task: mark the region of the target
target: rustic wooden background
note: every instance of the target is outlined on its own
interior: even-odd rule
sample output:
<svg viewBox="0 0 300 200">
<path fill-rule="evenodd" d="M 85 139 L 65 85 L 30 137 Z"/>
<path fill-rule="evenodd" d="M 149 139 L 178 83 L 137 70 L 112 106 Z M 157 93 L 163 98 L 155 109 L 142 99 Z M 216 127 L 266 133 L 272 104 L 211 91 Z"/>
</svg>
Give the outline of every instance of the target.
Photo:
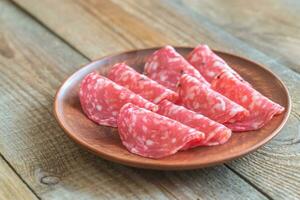
<svg viewBox="0 0 300 200">
<path fill-rule="evenodd" d="M 0 199 L 152 199 L 300 199 L 300 29 L 300 2 L 296 0 L 250 0 L 209 0 L 205 1 L 189 0 L 144 0 L 80 0 L 0 0 L 0 179 Z M 64 79 L 78 69 L 81 65 L 105 55 L 126 50 L 170 44 L 175 45 L 189 45 L 194 46 L 200 42 L 208 44 L 214 48 L 238 54 L 254 60 L 272 69 L 288 86 L 293 102 L 292 112 L 287 124 L 276 138 L 252 154 L 226 164 L 205 169 L 179 172 L 163 172 L 130 168 L 103 160 L 81 149 L 68 138 L 57 124 L 52 114 L 52 105 L 55 92 Z"/>
</svg>

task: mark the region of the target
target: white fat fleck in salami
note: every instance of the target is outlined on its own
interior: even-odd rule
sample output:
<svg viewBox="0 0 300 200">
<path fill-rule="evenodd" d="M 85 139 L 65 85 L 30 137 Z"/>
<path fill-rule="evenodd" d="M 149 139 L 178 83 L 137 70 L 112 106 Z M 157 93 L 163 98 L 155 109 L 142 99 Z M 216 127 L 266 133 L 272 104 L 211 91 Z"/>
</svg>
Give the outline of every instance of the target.
<svg viewBox="0 0 300 200">
<path fill-rule="evenodd" d="M 241 101 L 245 103 L 248 99 L 248 98 L 245 94 L 243 97 L 242 95 Z"/>
<path fill-rule="evenodd" d="M 101 111 L 102 110 L 102 106 L 101 105 L 97 105 L 96 107 L 97 111 Z"/>
<path fill-rule="evenodd" d="M 153 108 L 153 104 L 150 102 L 146 103 L 145 103 L 144 107 L 147 109 L 152 110 L 150 111 L 156 112 L 158 108 L 156 107 L 158 106 L 154 106 Z"/>
<path fill-rule="evenodd" d="M 214 121 L 210 121 L 209 124 L 211 126 L 212 126 L 216 123 L 218 123 Z"/>
<path fill-rule="evenodd" d="M 127 82 L 129 78 L 129 76 L 127 75 L 123 75 L 125 76 L 122 76 L 121 80 L 124 82 Z"/>
<path fill-rule="evenodd" d="M 146 145 L 149 146 L 153 145 L 154 143 L 152 140 L 148 139 L 146 141 Z"/>
<path fill-rule="evenodd" d="M 155 62 L 155 61 L 149 64 L 151 65 L 148 67 L 150 67 L 154 70 L 157 70 L 158 64 L 158 62 Z"/>
<path fill-rule="evenodd" d="M 204 138 L 204 133 L 201 132 L 187 126 L 179 122 L 142 108 L 140 108 L 132 104 L 128 103 L 121 108 L 118 120 L 118 129 L 121 140 L 124 146 L 131 152 L 138 155 L 150 158 L 160 158 L 168 156 L 173 154 L 180 150 L 184 150 L 198 146 L 203 142 Z M 128 124 L 133 124 L 132 119 L 134 115 L 136 119 L 135 128 L 129 131 L 130 127 L 129 128 Z M 160 121 L 160 124 L 154 124 L 153 121 L 155 120 Z M 123 123 L 125 119 L 129 119 L 129 123 Z M 143 120 L 147 116 L 147 123 Z M 145 132 L 143 127 L 146 127 L 147 131 Z M 132 136 L 136 134 L 136 137 Z"/>
<path fill-rule="evenodd" d="M 161 73 L 160 78 L 159 80 L 163 82 L 167 80 L 168 76 L 166 74 L 162 74 Z"/>
<path fill-rule="evenodd" d="M 195 101 L 194 101 L 192 105 L 193 105 L 193 109 L 197 109 L 195 110 L 199 109 L 201 104 L 199 102 Z M 212 112 L 214 112 L 213 109 Z"/>
<path fill-rule="evenodd" d="M 220 66 L 218 65 L 223 65 L 226 63 L 224 62 L 220 59 L 216 59 L 218 60 L 213 61 L 212 66 L 214 68 Z"/>
<path fill-rule="evenodd" d="M 147 133 L 147 127 L 146 126 L 142 126 L 142 129 L 144 133 Z M 144 121 L 143 120 L 143 122 L 144 122 Z"/>
<path fill-rule="evenodd" d="M 176 105 L 169 101 L 165 100 L 158 104 L 159 108 L 157 112 L 158 113 L 165 116 L 178 121 L 186 125 L 196 129 L 199 131 L 203 132 L 205 135 L 205 139 L 201 145 L 205 146 L 209 146 L 221 144 L 225 143 L 231 136 L 231 130 L 223 125 L 212 120 L 200 114 L 190 110 L 182 106 Z"/>
<path fill-rule="evenodd" d="M 178 89 L 179 98 L 179 102 L 187 108 L 204 115 L 220 123 L 223 123 L 231 121 L 239 121 L 246 117 L 249 114 L 247 110 L 219 93 L 213 90 L 209 87 L 203 84 L 195 78 L 185 74 L 181 76 L 179 81 L 180 85 Z M 234 116 L 232 110 L 234 110 Z"/>
<path fill-rule="evenodd" d="M 135 154 L 139 153 L 138 152 L 138 150 L 133 147 L 132 149 L 131 147 L 131 152 Z"/>
<path fill-rule="evenodd" d="M 236 76 L 229 72 L 223 72 L 219 77 L 219 78 L 214 80 L 212 84 L 212 88 L 245 108 L 249 110 L 250 115 L 238 122 L 235 122 L 231 124 L 225 124 L 230 128 L 235 131 L 245 131 L 256 130 L 262 127 L 272 119 L 274 115 L 280 114 L 284 111 L 283 107 L 267 98 L 257 91 L 245 81 L 243 81 Z M 227 85 L 229 87 L 220 87 L 223 85 Z"/>
<path fill-rule="evenodd" d="M 169 58 L 168 61 L 171 62 L 177 62 L 181 60 L 181 58 L 179 57 L 172 57 L 174 58 Z"/>
<path fill-rule="evenodd" d="M 122 86 L 127 88 L 132 91 L 140 95 L 144 98 L 154 103 L 157 103 L 163 100 L 163 99 L 167 99 L 173 102 L 177 100 L 178 96 L 175 92 L 165 87 L 157 82 L 153 80 L 152 80 L 146 76 L 139 73 L 124 63 L 116 63 L 110 70 L 108 75 L 109 79 L 113 80 L 113 81 Z M 157 62 L 154 62 L 153 62 L 149 65 L 154 66 L 154 63 L 156 63 L 157 66 Z M 126 77 L 125 79 L 123 78 Z"/>
<path fill-rule="evenodd" d="M 120 86 L 115 84 L 113 87 L 115 87 L 113 88 L 117 90 L 121 90 L 124 89 Z"/>
<path fill-rule="evenodd" d="M 191 62 L 196 62 L 201 58 L 197 55 L 199 54 L 193 54 L 191 57 Z"/>
<path fill-rule="evenodd" d="M 194 99 L 195 95 L 195 93 L 193 92 L 189 92 L 185 98 L 190 99 Z M 198 107 L 199 107 L 199 106 L 198 105 Z"/>
<path fill-rule="evenodd" d="M 92 78 L 94 81 L 97 77 L 97 76 L 96 74 L 92 75 L 91 79 Z"/>
<path fill-rule="evenodd" d="M 149 122 L 148 121 L 146 117 L 145 117 L 141 119 L 143 120 L 142 121 L 145 123 Z"/>
<path fill-rule="evenodd" d="M 234 116 L 239 112 L 240 112 L 243 110 L 239 108 L 233 108 L 232 110 L 231 108 L 229 115 Z"/>
<path fill-rule="evenodd" d="M 248 109 L 253 110 L 255 105 L 255 101 L 253 101 L 249 104 Z M 227 93 L 227 95 L 228 95 L 228 94 Z"/>
<path fill-rule="evenodd" d="M 216 98 L 219 102 L 214 104 L 212 107 L 213 110 L 218 111 L 225 111 L 226 109 L 226 105 L 223 99 L 219 97 L 216 97 Z M 233 117 L 236 113 L 233 115 L 232 115 Z M 230 114 L 231 116 L 231 111 Z"/>
<path fill-rule="evenodd" d="M 81 106 L 84 112 L 88 118 L 101 125 L 111 126 L 116 127 L 116 122 L 120 108 L 125 104 L 130 102 L 139 106 L 144 107 L 151 110 L 157 110 L 157 106 L 138 95 L 129 90 L 98 74 L 94 72 L 87 75 L 83 80 L 80 87 L 79 95 Z M 97 85 L 97 87 L 94 86 Z"/>
<path fill-rule="evenodd" d="M 208 73 L 207 71 L 207 76 L 211 77 L 215 77 L 216 74 L 214 73 L 216 72 L 210 71 Z"/>
<path fill-rule="evenodd" d="M 91 90 L 92 89 L 92 85 L 90 84 L 88 84 L 87 87 L 88 90 Z"/>
<path fill-rule="evenodd" d="M 148 59 L 145 65 L 144 69 L 145 73 L 150 78 L 154 80 L 168 88 L 175 91 L 177 83 L 179 79 L 182 74 L 188 74 L 195 77 L 205 84 L 209 86 L 209 84 L 194 67 L 187 62 L 174 48 L 170 46 L 165 47 L 158 50 L 152 55 Z M 153 62 L 157 63 L 157 65 L 153 66 Z"/>
</svg>

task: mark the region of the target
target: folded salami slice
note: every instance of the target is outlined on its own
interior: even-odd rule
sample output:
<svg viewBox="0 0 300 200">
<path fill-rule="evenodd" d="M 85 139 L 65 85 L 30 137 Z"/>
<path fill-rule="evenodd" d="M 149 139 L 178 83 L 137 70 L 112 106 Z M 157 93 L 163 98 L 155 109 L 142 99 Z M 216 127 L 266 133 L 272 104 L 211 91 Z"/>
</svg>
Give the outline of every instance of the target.
<svg viewBox="0 0 300 200">
<path fill-rule="evenodd" d="M 187 58 L 188 62 L 196 68 L 200 73 L 209 83 L 216 77 L 224 71 L 228 71 L 232 73 L 242 80 L 242 77 L 237 73 L 230 67 L 228 65 L 224 60 L 217 55 L 206 45 L 198 45 L 188 56 Z"/>
<path fill-rule="evenodd" d="M 157 112 L 158 113 L 165 116 L 178 121 L 186 125 L 196 129 L 199 131 L 203 132 L 205 135 L 205 140 L 203 141 L 203 145 L 206 146 L 210 146 L 222 144 L 228 141 L 231 135 L 231 130 L 223 125 L 208 118 L 204 116 L 203 115 L 190 110 L 182 106 L 176 105 L 171 102 L 167 100 L 163 100 L 158 104 L 159 108 Z"/>
<path fill-rule="evenodd" d="M 113 66 L 108 75 L 108 78 L 121 85 L 140 95 L 146 99 L 154 103 L 158 103 L 164 99 L 167 99 L 173 102 L 177 101 L 178 95 L 178 94 L 171 90 L 163 86 L 155 81 L 151 79 L 146 76 L 139 73 L 124 63 L 118 63 Z"/>
<path fill-rule="evenodd" d="M 220 123 L 224 123 L 227 122 L 232 123 L 243 120 L 249 113 L 246 109 L 224 96 L 198 81 L 197 79 L 191 76 L 185 74 L 180 78 L 178 90 L 179 97 L 181 104 L 190 109 L 196 112 L 198 112 Z"/>
<path fill-rule="evenodd" d="M 204 133 L 200 132 L 195 129 L 191 128 L 176 121 L 158 114 L 136 106 L 129 103 L 122 107 L 118 119 L 118 129 L 123 145 L 131 152 L 138 155 L 151 158 L 159 158 L 171 155 L 180 150 L 184 150 L 190 148 L 195 147 L 202 143 L 204 138 Z"/>
<path fill-rule="evenodd" d="M 152 110 L 156 110 L 157 106 L 149 101 L 134 93 L 126 88 L 121 86 L 106 78 L 94 72 L 87 75 L 83 80 L 81 84 L 79 95 L 82 108 L 84 112 L 88 117 L 88 118 L 101 125 L 111 126 L 116 127 L 116 122 L 118 115 L 119 111 L 123 105 L 129 102 L 144 108 Z"/>
<path fill-rule="evenodd" d="M 270 121 L 274 115 L 282 113 L 285 109 L 283 107 L 267 98 L 243 81 L 242 81 L 235 77 L 232 73 L 224 72 L 215 79 L 212 83 L 212 88 L 249 110 L 250 115 L 242 121 L 232 124 L 225 125 L 235 131 L 245 131 L 256 130 L 260 128 Z"/>
<path fill-rule="evenodd" d="M 168 88 L 172 90 L 176 90 L 176 85 L 179 79 L 182 74 L 188 74 L 195 77 L 204 83 L 203 84 L 209 85 L 209 84 L 194 67 L 189 64 L 180 54 L 176 52 L 174 48 L 170 46 L 167 46 L 158 50 L 151 55 L 146 62 L 144 70 L 147 76 Z"/>
</svg>

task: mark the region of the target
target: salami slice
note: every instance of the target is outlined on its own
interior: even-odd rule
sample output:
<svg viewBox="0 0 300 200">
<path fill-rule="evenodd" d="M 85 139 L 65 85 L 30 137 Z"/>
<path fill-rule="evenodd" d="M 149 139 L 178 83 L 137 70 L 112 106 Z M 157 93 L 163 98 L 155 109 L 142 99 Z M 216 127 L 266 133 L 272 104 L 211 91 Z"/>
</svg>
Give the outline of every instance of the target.
<svg viewBox="0 0 300 200">
<path fill-rule="evenodd" d="M 243 120 L 239 122 L 232 124 L 226 125 L 230 128 L 235 131 L 244 131 L 257 130 L 263 126 L 272 119 L 274 115 L 282 113 L 285 109 L 283 107 L 267 98 L 243 81 L 242 81 L 235 77 L 232 73 L 225 72 L 220 75 L 212 82 L 212 86 L 215 90 L 249 110 L 250 115 Z"/>
<path fill-rule="evenodd" d="M 224 96 L 198 81 L 197 79 L 191 76 L 185 74 L 180 78 L 178 90 L 180 102 L 187 108 L 200 113 L 220 123 L 224 123 L 227 122 L 232 123 L 243 120 L 249 113 L 246 109 Z"/>
<path fill-rule="evenodd" d="M 178 151 L 194 147 L 201 143 L 204 138 L 204 134 L 194 129 L 184 125 L 176 121 L 158 114 L 136 106 L 129 103 L 122 107 L 118 119 L 118 129 L 123 145 L 131 152 L 138 155 L 151 158 L 159 158 L 171 155 Z"/>
<path fill-rule="evenodd" d="M 145 72 L 147 76 L 168 88 L 175 91 L 176 89 L 176 85 L 179 79 L 182 74 L 188 74 L 195 77 L 204 83 L 203 84 L 209 85 L 209 84 L 194 67 L 187 62 L 180 54 L 176 52 L 174 48 L 170 46 L 167 46 L 158 50 L 151 55 L 147 61 L 145 65 Z"/>
<path fill-rule="evenodd" d="M 146 99 L 154 103 L 158 103 L 164 99 L 167 99 L 173 102 L 177 100 L 178 96 L 175 92 L 163 86 L 155 81 L 151 79 L 146 76 L 139 73 L 124 63 L 118 63 L 113 66 L 108 75 L 108 78 L 121 85 L 140 95 Z"/>
<path fill-rule="evenodd" d="M 83 80 L 81 84 L 79 95 L 82 108 L 84 112 L 88 117 L 88 118 L 101 125 L 111 126 L 116 127 L 116 122 L 119 111 L 123 105 L 129 102 L 148 109 L 152 110 L 156 110 L 157 106 L 138 95 L 127 89 L 102 76 L 94 72 L 87 75 Z"/>
<path fill-rule="evenodd" d="M 158 113 L 165 116 L 178 121 L 186 125 L 196 129 L 199 131 L 203 132 L 205 135 L 205 140 L 203 141 L 203 145 L 206 146 L 210 146 L 222 144 L 228 141 L 231 136 L 231 130 L 223 125 L 208 118 L 200 114 L 190 110 L 182 106 L 176 105 L 171 102 L 167 100 L 163 100 L 158 104 L 159 108 L 157 112 Z"/>
<path fill-rule="evenodd" d="M 222 58 L 217 55 L 206 45 L 199 45 L 188 55 L 187 59 L 190 64 L 194 66 L 209 83 L 216 77 L 224 71 L 228 71 L 232 73 L 242 80 L 242 77 L 237 73 L 230 67 L 228 65 Z"/>
</svg>

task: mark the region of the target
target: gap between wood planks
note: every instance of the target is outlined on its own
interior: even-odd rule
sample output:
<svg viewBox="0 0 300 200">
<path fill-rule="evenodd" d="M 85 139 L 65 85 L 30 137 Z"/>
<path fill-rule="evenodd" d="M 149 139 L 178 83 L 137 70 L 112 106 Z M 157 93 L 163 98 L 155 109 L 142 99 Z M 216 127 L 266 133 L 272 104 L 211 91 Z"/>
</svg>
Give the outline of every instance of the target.
<svg viewBox="0 0 300 200">
<path fill-rule="evenodd" d="M 257 190 L 259 192 L 265 196 L 267 198 L 271 200 L 272 200 L 271 196 L 270 196 L 265 192 L 250 181 L 244 176 L 231 167 L 229 167 L 231 166 L 225 163 L 224 165 L 229 169 L 236 174 L 247 183 Z"/>
<path fill-rule="evenodd" d="M 9 167 L 17 176 L 24 184 L 29 190 L 37 199 L 41 199 L 37 194 L 28 184 L 20 175 L 15 169 L 4 156 L 0 153 L 0 159 L 3 159 L 4 162 L 7 163 L 7 164 Z"/>
<path fill-rule="evenodd" d="M 12 4 L 14 6 L 19 10 L 28 16 L 33 20 L 37 22 L 37 24 L 42 26 L 43 27 L 50 33 L 60 40 L 76 52 L 83 57 L 88 60 L 91 61 L 91 59 L 87 57 L 87 56 L 82 53 L 81 52 L 81 51 L 71 44 L 67 42 L 64 38 L 57 34 L 45 24 L 29 12 L 25 9 L 23 8 L 15 2 L 13 0 L 9 0 Z"/>
<path fill-rule="evenodd" d="M 263 52 L 257 49 L 252 45 L 251 45 L 245 41 L 235 37 L 211 21 L 211 20 L 204 16 L 194 12 L 191 8 L 185 7 L 183 8 L 179 1 L 177 0 L 173 0 L 175 1 L 168 1 L 167 5 L 171 5 L 172 6 L 179 12 L 183 15 L 187 15 L 191 17 L 194 21 L 194 22 L 211 31 L 209 32 L 213 35 L 214 35 L 217 40 L 221 40 L 224 41 L 224 44 L 229 46 L 230 44 L 234 44 L 237 49 L 242 49 L 247 53 L 251 60 L 252 55 L 256 55 L 257 59 L 261 59 L 268 60 L 263 63 L 272 63 L 276 65 L 281 66 L 300 77 L 300 73 L 297 71 L 288 67 L 287 67 L 279 61 L 275 59 L 270 57 Z M 200 19 L 198 18 L 202 19 L 200 25 L 199 23 L 197 19 Z"/>
<path fill-rule="evenodd" d="M 238 48 L 245 48 L 252 49 L 249 54 L 256 53 L 257 53 L 263 57 L 268 58 L 271 62 L 275 62 L 273 63 L 281 65 L 281 63 L 275 60 L 270 58 L 262 52 L 256 49 L 252 46 L 247 43 L 240 40 L 240 39 L 236 38 L 227 32 L 223 30 L 222 30 L 216 25 L 212 23 L 207 19 L 205 18 L 206 19 L 201 21 L 205 21 L 206 28 L 212 30 L 219 30 L 215 33 L 219 33 L 216 36 L 218 37 L 229 38 L 229 41 L 236 41 L 233 43 L 238 44 Z M 92 60 L 89 58 L 78 49 L 63 38 L 59 35 L 57 34 L 44 23 L 29 12 L 17 4 L 13 1 L 11 1 L 14 6 L 19 10 L 27 15 L 52 34 L 80 55 L 90 61 Z M 226 164 L 224 164 L 226 167 L 234 173 L 260 193 L 269 199 L 272 199 L 269 195 L 256 186 L 245 177 L 236 171 Z M 36 197 L 40 199 L 40 198 L 34 191 L 16 171 L 9 163 L 4 157 L 2 154 L 1 156 L 8 164 L 12 169 Z M 298 75 L 300 74 L 297 71 L 287 68 L 294 72 Z M 196 18 L 191 13 L 192 18 Z M 199 16 L 198 14 L 194 14 L 195 15 Z M 203 18 L 203 16 L 200 17 Z"/>
</svg>

